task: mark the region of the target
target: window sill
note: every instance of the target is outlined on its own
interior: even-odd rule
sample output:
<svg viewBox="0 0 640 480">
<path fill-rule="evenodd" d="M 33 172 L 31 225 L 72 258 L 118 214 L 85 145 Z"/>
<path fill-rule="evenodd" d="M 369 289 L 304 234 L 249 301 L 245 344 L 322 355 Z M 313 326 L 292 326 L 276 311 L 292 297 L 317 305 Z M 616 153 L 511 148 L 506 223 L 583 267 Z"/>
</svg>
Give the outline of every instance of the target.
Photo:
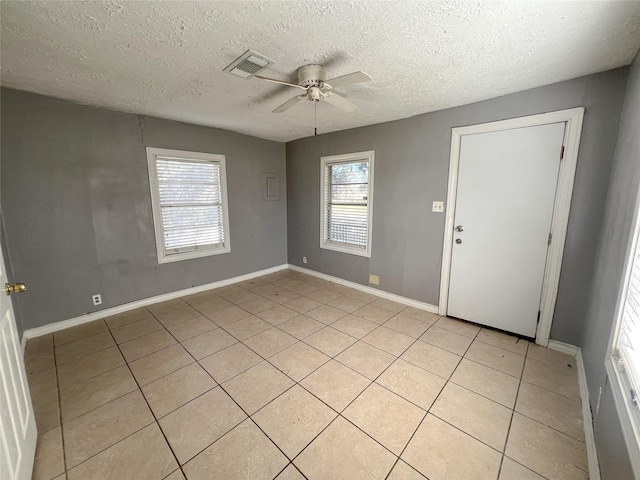
<svg viewBox="0 0 640 480">
<path fill-rule="evenodd" d="M 630 461 L 636 478 L 640 478 L 640 414 L 637 406 L 632 405 L 629 393 L 629 388 L 622 374 L 616 366 L 613 359 L 610 356 L 606 361 L 606 369 L 615 403 Z"/>
<path fill-rule="evenodd" d="M 204 257 L 209 256 L 228 253 L 232 250 L 229 246 L 224 248 L 216 248 L 195 250 L 186 252 L 166 255 L 160 254 L 158 256 L 158 263 L 161 264 Z"/>
<path fill-rule="evenodd" d="M 323 249 L 331 250 L 363 257 L 371 257 L 370 249 L 364 249 L 351 247 L 344 245 L 331 243 L 327 242 L 324 242 L 319 245 Z"/>
</svg>

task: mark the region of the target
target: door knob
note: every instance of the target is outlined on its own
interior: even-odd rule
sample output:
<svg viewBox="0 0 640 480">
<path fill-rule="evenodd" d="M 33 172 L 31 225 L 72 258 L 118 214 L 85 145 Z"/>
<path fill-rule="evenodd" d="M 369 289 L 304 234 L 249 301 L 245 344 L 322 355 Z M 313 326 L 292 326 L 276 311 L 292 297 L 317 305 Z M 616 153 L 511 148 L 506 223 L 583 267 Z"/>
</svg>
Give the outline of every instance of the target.
<svg viewBox="0 0 640 480">
<path fill-rule="evenodd" d="M 26 291 L 26 285 L 23 283 L 18 282 L 13 285 L 9 285 L 7 282 L 5 285 L 5 291 L 7 295 L 9 295 L 13 293 L 21 293 L 25 291 Z"/>
<path fill-rule="evenodd" d="M 463 232 L 464 228 L 462 225 L 459 225 L 455 227 L 455 231 L 459 232 Z"/>
</svg>

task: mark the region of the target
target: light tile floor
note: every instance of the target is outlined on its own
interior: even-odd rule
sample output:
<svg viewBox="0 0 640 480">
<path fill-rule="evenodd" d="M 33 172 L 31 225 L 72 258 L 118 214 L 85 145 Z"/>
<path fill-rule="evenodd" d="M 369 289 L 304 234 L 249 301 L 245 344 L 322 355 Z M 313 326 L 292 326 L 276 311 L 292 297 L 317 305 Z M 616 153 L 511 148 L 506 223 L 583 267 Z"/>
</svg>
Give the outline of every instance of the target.
<svg viewBox="0 0 640 480">
<path fill-rule="evenodd" d="M 412 308 L 293 271 L 282 271 L 265 277 L 141 308 L 28 341 L 25 357 L 39 433 L 34 479 L 303 479 L 398 479 L 465 480 L 587 479 L 588 473 L 575 359 L 498 332 Z"/>
</svg>

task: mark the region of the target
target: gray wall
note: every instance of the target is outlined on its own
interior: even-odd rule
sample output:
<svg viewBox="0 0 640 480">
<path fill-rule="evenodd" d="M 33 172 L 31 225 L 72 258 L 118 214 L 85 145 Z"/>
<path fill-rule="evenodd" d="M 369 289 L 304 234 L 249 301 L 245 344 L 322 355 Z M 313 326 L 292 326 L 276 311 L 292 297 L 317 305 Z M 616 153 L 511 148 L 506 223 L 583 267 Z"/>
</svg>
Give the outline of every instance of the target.
<svg viewBox="0 0 640 480">
<path fill-rule="evenodd" d="M 600 389 L 606 385 L 605 359 L 615 318 L 615 307 L 619 295 L 630 235 L 633 230 L 633 214 L 640 187 L 640 58 L 638 55 L 631 67 L 610 182 L 591 292 L 585 319 L 582 349 L 592 408 L 597 405 Z M 618 460 L 613 461 L 609 458 L 610 452 L 625 452 L 618 423 L 610 421 L 615 410 L 611 393 L 605 391 L 600 400 L 600 409 L 596 414 L 595 431 L 601 459 L 603 478 L 621 480 L 632 478 L 629 474 L 622 477 L 614 467 Z M 621 472 L 630 470 L 625 465 Z"/>
<path fill-rule="evenodd" d="M 610 386 L 603 388 L 599 412 L 594 420 L 594 428 L 595 438 L 602 480 L 634 480 L 633 472 L 626 447 Z"/>
<path fill-rule="evenodd" d="M 301 139 L 287 144 L 288 231 L 289 263 L 302 266 L 302 256 L 308 256 L 308 268 L 366 285 L 369 273 L 381 276 L 381 289 L 434 305 L 438 305 L 445 215 L 431 212 L 431 201 L 446 200 L 451 132 L 450 128 L 582 106 L 586 109 L 555 316 L 553 321 L 552 338 L 576 345 L 581 345 L 583 323 L 593 271 L 609 178 L 628 71 L 624 68 L 526 91 L 474 104 L 422 115 L 398 121 Z M 371 259 L 336 252 L 319 248 L 320 156 L 375 149 L 375 179 L 372 254 Z"/>
<path fill-rule="evenodd" d="M 19 91 L 1 89 L 2 202 L 10 260 L 14 276 L 28 285 L 28 291 L 17 298 L 24 328 L 28 329 L 136 300 L 220 280 L 286 263 L 286 195 L 279 201 L 262 201 L 262 172 L 285 173 L 285 152 L 283 144 L 216 129 L 111 112 Z M 158 265 L 156 255 L 145 146 L 150 146 L 224 154 L 226 158 L 231 241 L 231 253 Z M 103 306 L 93 307 L 90 296 L 96 293 L 103 294 Z"/>
</svg>

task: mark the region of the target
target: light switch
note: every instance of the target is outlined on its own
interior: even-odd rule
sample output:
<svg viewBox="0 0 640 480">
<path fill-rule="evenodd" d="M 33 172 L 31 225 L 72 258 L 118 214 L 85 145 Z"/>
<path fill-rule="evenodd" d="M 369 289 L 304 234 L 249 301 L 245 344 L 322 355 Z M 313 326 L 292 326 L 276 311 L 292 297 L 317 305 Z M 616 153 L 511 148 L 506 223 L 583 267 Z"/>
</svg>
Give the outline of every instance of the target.
<svg viewBox="0 0 640 480">
<path fill-rule="evenodd" d="M 432 212 L 435 212 L 440 213 L 444 212 L 444 202 L 440 201 L 434 201 L 432 205 Z"/>
</svg>

